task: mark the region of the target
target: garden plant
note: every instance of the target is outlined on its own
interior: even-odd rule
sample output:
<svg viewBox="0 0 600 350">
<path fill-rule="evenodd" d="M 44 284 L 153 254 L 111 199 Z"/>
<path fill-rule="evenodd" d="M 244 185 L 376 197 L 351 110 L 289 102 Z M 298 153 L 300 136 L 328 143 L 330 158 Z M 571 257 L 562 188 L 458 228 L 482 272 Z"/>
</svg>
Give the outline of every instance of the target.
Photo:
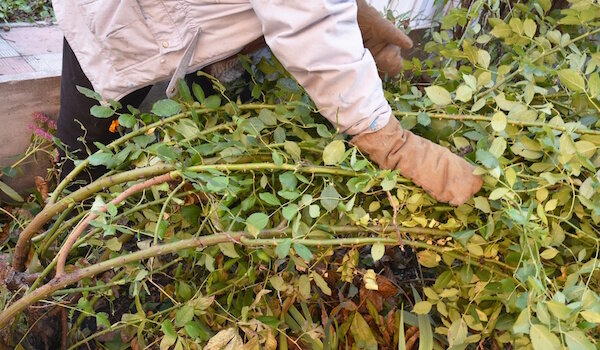
<svg viewBox="0 0 600 350">
<path fill-rule="evenodd" d="M 239 56 L 251 79 L 228 87 L 212 79 L 216 93 L 209 96 L 197 85 L 179 84 L 179 97 L 155 102 L 150 114 L 122 105 L 81 87 L 81 92 L 100 101 L 90 112 L 98 118 L 116 118 L 111 129 L 122 136 L 82 161 L 47 195 L 34 194 L 28 201 L 42 201 L 43 207 L 28 206 L 3 226 L 0 292 L 0 345 L 20 349 L 63 348 L 70 349 L 473 349 L 593 350 L 600 347 L 600 228 L 600 3 L 592 0 L 506 2 L 497 0 L 475 0 L 439 19 L 440 27 L 428 31 L 423 58 L 405 62 L 403 79 L 385 81 L 385 95 L 404 128 L 429 138 L 470 160 L 484 179 L 483 189 L 466 204 L 456 207 L 439 203 L 396 172 L 377 168 L 320 116 L 309 97 L 274 58 L 264 58 L 256 65 Z M 106 166 L 107 174 L 83 187 L 72 186 L 90 166 Z M 242 89 L 250 90 L 250 101 L 243 102 L 238 96 Z"/>
</svg>

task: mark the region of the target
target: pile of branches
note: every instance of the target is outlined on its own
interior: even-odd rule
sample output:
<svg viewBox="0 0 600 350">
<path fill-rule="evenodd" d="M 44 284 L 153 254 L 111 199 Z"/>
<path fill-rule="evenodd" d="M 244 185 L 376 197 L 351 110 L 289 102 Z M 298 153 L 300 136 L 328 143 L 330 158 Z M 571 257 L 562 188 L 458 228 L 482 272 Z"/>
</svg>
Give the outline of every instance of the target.
<svg viewBox="0 0 600 350">
<path fill-rule="evenodd" d="M 288 349 L 380 349 L 467 349 L 596 349 L 600 319 L 599 251 L 600 191 L 600 87 L 598 42 L 600 5 L 594 1 L 572 0 L 569 9 L 552 10 L 549 0 L 499 6 L 500 2 L 474 1 L 469 8 L 452 10 L 424 48 L 432 59 L 413 59 L 404 66 L 416 78 L 386 83 L 386 96 L 402 125 L 470 159 L 484 179 L 483 189 L 469 202 L 456 208 L 437 202 L 395 171 L 379 170 L 318 114 L 308 96 L 274 59 L 265 58 L 256 66 L 241 58 L 250 78 L 251 102 L 243 103 L 217 81 L 212 82 L 219 93 L 207 97 L 198 85 L 179 84 L 179 99 L 158 101 L 149 114 L 130 107 L 123 113 L 118 101 L 92 107 L 94 116 L 117 118 L 121 137 L 84 160 L 53 191 L 43 209 L 1 248 L 13 261 L 4 261 L 0 322 L 3 342 L 12 347 L 211 349 Z M 106 175 L 69 193 L 79 173 L 93 166 L 107 167 Z M 52 336 L 29 337 L 43 332 L 39 324 L 52 324 Z M 103 100 L 96 92 L 80 89 L 86 96 Z"/>
</svg>

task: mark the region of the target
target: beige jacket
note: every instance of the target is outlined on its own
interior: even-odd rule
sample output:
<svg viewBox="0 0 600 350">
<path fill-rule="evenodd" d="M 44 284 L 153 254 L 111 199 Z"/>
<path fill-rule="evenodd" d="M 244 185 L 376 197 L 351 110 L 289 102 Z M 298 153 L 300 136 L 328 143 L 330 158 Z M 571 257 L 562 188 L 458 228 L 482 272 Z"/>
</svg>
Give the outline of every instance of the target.
<svg viewBox="0 0 600 350">
<path fill-rule="evenodd" d="M 57 20 L 83 69 L 96 91 L 106 98 L 119 99 L 138 88 L 169 79 L 181 62 L 184 54 L 197 32 L 199 33 L 196 50 L 186 70 L 189 73 L 237 53 L 247 44 L 263 35 L 270 48 L 286 68 L 307 91 L 325 117 L 338 126 L 341 131 L 352 135 L 377 130 L 386 125 L 392 112 L 384 96 L 374 61 L 370 53 L 364 49 L 356 17 L 356 2 L 346 0 L 72 0 L 52 0 Z"/>
</svg>

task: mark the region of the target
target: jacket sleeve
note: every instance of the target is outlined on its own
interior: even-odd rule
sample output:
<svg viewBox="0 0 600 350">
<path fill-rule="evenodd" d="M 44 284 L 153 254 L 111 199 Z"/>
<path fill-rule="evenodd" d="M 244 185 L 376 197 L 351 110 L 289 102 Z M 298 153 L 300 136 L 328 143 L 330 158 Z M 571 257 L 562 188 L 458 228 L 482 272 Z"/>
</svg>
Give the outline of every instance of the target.
<svg viewBox="0 0 600 350">
<path fill-rule="evenodd" d="M 261 25 L 267 43 L 275 55 L 284 66 L 306 90 L 316 104 L 322 114 L 342 132 L 352 135 L 376 131 L 388 123 L 392 110 L 384 97 L 382 86 L 373 57 L 364 47 L 357 20 L 357 8 L 355 0 L 304 0 L 300 1 L 280 0 L 250 0 Z"/>
</svg>

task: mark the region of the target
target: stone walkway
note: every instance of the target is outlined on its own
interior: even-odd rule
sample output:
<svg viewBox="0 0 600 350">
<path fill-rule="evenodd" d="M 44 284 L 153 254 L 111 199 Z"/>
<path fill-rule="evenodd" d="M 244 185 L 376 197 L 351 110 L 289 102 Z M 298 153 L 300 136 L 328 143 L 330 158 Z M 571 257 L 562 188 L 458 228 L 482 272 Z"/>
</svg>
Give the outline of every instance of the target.
<svg viewBox="0 0 600 350">
<path fill-rule="evenodd" d="M 4 31 L 0 30 L 0 82 L 4 82 L 53 76 L 59 76 L 61 71 L 63 34 L 57 25 L 16 24 L 11 26 L 9 31 Z"/>
</svg>

